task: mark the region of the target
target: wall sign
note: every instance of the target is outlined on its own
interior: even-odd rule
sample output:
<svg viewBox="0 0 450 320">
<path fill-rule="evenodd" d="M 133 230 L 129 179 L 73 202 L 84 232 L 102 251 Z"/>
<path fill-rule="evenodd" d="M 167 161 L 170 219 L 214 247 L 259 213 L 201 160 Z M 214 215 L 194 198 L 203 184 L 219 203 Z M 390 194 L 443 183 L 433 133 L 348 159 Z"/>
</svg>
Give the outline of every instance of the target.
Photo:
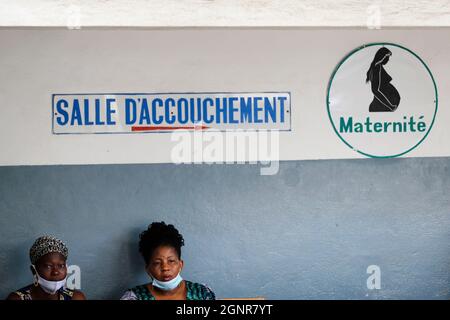
<svg viewBox="0 0 450 320">
<path fill-rule="evenodd" d="M 219 131 L 229 129 L 290 130 L 290 94 L 286 92 L 278 93 L 182 93 L 160 94 L 54 94 L 52 99 L 53 121 L 53 133 L 57 134 L 84 133 L 118 133 L 171 132 L 182 129 L 187 130 L 198 130 Z"/>
<path fill-rule="evenodd" d="M 334 129 L 340 139 L 352 149 L 364 155 L 371 157 L 396 157 L 404 154 L 414 149 L 426 138 L 432 127 L 435 119 L 438 103 L 437 88 L 431 71 L 420 57 L 410 50 L 397 44 L 387 43 L 373 43 L 355 49 L 341 61 L 330 79 L 327 98 L 328 114 Z"/>
</svg>

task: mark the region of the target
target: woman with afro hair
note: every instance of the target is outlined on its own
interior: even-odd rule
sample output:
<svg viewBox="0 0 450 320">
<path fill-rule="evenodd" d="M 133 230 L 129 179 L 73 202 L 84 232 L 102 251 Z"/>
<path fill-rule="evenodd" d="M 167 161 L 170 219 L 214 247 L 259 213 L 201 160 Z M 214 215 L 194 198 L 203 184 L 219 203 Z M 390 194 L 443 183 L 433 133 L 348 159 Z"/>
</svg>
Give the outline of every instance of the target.
<svg viewBox="0 0 450 320">
<path fill-rule="evenodd" d="M 165 222 L 153 222 L 148 228 L 140 234 L 139 250 L 145 262 L 145 269 L 151 279 L 150 283 L 140 285 L 126 291 L 120 300 L 215 300 L 215 295 L 209 287 L 201 284 L 182 279 L 181 273 L 184 263 L 181 257 L 181 248 L 184 244 L 184 238 L 172 224 L 167 225 Z"/>
</svg>

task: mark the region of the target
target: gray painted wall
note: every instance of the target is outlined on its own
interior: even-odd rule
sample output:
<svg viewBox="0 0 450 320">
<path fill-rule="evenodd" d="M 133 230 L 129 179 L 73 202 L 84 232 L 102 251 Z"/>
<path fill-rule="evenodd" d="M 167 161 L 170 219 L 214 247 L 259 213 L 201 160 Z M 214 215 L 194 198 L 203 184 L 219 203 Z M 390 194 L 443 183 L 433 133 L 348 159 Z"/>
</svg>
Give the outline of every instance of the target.
<svg viewBox="0 0 450 320">
<path fill-rule="evenodd" d="M 260 176 L 258 165 L 119 165 L 0 167 L 0 296 L 31 282 L 28 257 L 28 250 L 35 238 L 44 233 L 54 234 L 66 241 L 70 248 L 69 264 L 80 265 L 82 272 L 82 290 L 92 299 L 117 299 L 126 288 L 146 281 L 143 263 L 137 251 L 138 234 L 151 222 L 163 220 L 175 224 L 186 238 L 182 257 L 185 261 L 184 278 L 209 284 L 219 297 L 265 296 L 270 299 L 450 299 L 450 159 L 446 158 L 382 159 L 281 162 L 279 174 L 272 176 Z M 366 267 L 373 264 L 381 267 L 381 290 L 368 290 Z"/>
</svg>

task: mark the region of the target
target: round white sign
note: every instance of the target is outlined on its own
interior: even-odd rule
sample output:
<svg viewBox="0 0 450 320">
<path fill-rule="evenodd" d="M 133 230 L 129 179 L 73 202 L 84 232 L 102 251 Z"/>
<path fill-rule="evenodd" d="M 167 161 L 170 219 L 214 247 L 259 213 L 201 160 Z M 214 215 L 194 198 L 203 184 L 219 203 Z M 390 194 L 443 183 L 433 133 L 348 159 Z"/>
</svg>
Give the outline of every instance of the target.
<svg viewBox="0 0 450 320">
<path fill-rule="evenodd" d="M 437 88 L 431 72 L 422 59 L 409 49 L 393 43 L 372 43 L 360 47 L 354 50 L 341 61 L 333 73 L 328 86 L 327 103 L 329 118 L 336 133 L 345 144 L 354 150 L 366 156 L 381 158 L 401 156 L 414 149 L 425 139 L 432 127 L 436 115 L 438 102 Z"/>
</svg>

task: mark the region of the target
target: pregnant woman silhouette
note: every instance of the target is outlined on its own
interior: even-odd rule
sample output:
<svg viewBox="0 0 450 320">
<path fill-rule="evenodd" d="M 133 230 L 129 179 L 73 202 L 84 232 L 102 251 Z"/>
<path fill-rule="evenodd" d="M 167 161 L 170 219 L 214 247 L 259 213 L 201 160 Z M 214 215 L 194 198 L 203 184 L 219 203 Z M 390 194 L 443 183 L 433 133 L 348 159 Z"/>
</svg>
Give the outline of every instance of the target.
<svg viewBox="0 0 450 320">
<path fill-rule="evenodd" d="M 369 112 L 392 112 L 396 110 L 400 102 L 400 97 L 399 93 L 394 86 L 390 83 L 392 79 L 383 67 L 389 60 L 392 53 L 389 49 L 382 47 L 377 51 L 373 60 L 367 73 L 366 83 L 371 82 L 371 90 L 374 95 L 374 97 L 369 107 Z"/>
</svg>

